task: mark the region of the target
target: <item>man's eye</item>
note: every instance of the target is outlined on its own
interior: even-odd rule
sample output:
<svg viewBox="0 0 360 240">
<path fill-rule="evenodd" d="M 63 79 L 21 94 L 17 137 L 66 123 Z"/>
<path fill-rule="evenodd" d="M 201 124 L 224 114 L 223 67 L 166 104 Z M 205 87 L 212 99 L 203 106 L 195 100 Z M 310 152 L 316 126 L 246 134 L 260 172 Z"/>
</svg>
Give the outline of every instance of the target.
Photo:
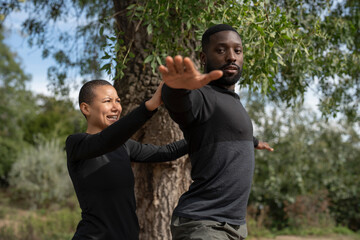
<svg viewBox="0 0 360 240">
<path fill-rule="evenodd" d="M 217 49 L 217 52 L 220 53 L 224 53 L 226 51 L 223 49 Z"/>
<path fill-rule="evenodd" d="M 238 54 L 242 53 L 242 49 L 237 49 L 234 51 Z"/>
</svg>

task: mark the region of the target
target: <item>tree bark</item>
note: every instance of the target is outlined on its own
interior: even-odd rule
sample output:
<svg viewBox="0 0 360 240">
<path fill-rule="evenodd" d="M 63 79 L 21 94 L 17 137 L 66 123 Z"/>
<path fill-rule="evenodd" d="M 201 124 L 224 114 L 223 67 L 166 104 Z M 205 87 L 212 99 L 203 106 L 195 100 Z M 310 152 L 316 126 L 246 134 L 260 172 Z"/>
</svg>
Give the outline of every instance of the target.
<svg viewBox="0 0 360 240">
<path fill-rule="evenodd" d="M 140 226 L 140 240 L 146 240 L 158 239 L 161 240 L 171 239 L 170 226 L 170 221 L 173 209 L 176 205 L 179 198 L 184 191 L 188 189 L 190 182 L 190 163 L 187 156 L 173 162 L 165 163 L 142 164 L 136 163 L 132 164 L 133 170 L 135 177 L 135 192 L 137 204 L 137 214 Z M 124 78 L 115 80 L 114 85 L 117 90 L 122 102 L 123 110 L 123 115 L 127 113 L 153 94 L 161 81 L 161 77 L 157 74 L 153 74 L 149 64 L 143 64 L 144 60 L 147 54 L 143 49 L 152 49 L 146 31 L 136 22 L 129 22 L 124 9 L 134 1 L 114 0 L 114 5 L 117 13 L 115 18 L 119 29 L 124 32 L 124 40 L 126 44 L 132 44 L 131 51 L 135 54 L 135 58 L 128 62 Z M 177 124 L 172 121 L 165 108 L 161 106 L 158 111 L 132 138 L 143 143 L 150 143 L 158 145 L 163 145 L 183 138 L 182 133 Z"/>
</svg>

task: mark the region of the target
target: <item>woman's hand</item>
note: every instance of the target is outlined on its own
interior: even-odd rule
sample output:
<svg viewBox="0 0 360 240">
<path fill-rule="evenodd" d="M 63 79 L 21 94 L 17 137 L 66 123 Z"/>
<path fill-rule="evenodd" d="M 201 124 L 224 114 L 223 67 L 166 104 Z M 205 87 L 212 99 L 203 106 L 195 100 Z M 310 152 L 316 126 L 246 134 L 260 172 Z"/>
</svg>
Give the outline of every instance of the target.
<svg viewBox="0 0 360 240">
<path fill-rule="evenodd" d="M 156 109 L 163 103 L 161 97 L 161 90 L 164 83 L 165 82 L 161 82 L 158 87 L 156 91 L 152 97 L 152 98 L 145 102 L 145 107 L 146 105 L 147 110 L 152 111 L 154 111 Z"/>
</svg>

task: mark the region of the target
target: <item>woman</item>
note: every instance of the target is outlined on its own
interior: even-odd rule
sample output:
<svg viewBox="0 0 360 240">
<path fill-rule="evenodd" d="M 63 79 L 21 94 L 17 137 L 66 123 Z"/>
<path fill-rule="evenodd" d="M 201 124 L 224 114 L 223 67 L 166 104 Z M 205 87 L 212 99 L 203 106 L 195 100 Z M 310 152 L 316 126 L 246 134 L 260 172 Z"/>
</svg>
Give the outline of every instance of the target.
<svg viewBox="0 0 360 240">
<path fill-rule="evenodd" d="M 160 162 L 173 160 L 187 153 L 187 146 L 184 140 L 173 143 L 162 147 L 139 143 L 129 139 L 156 111 L 157 107 L 161 105 L 161 84 L 151 99 L 145 102 L 125 116 L 119 119 L 122 110 L 120 100 L 114 87 L 108 82 L 104 80 L 94 80 L 84 84 L 79 93 L 79 99 L 80 109 L 87 121 L 87 132 L 70 135 L 66 141 L 67 163 L 68 169 L 82 212 L 82 216 L 73 239 L 119 240 L 124 239 L 129 240 L 138 239 L 139 227 L 138 220 L 135 212 L 136 208 L 134 193 L 134 178 L 130 162 Z"/>
</svg>

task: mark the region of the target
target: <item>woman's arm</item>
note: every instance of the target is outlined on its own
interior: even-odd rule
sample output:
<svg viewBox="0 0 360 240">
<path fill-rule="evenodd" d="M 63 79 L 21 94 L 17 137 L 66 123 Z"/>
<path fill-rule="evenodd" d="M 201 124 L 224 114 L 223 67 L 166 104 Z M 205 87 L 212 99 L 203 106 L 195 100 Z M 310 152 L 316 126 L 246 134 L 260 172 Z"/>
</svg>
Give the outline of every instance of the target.
<svg viewBox="0 0 360 240">
<path fill-rule="evenodd" d="M 186 141 L 184 140 L 177 141 L 163 146 L 158 146 L 150 144 L 142 144 L 136 141 L 130 139 L 124 144 L 127 150 L 130 157 L 131 161 L 136 162 L 162 162 L 171 161 L 176 159 L 188 153 L 188 149 Z"/>
<path fill-rule="evenodd" d="M 123 144 L 156 112 L 154 111 L 150 111 L 145 107 L 145 103 L 143 103 L 131 112 L 100 132 L 96 134 L 84 134 L 86 133 L 70 135 L 66 141 L 66 147 L 67 153 L 70 158 L 75 161 L 85 159 L 93 158 L 104 154 L 110 152 L 114 150 Z"/>
<path fill-rule="evenodd" d="M 131 112 L 97 134 L 77 134 L 69 136 L 66 142 L 66 150 L 69 158 L 76 161 L 78 160 L 87 159 L 99 156 L 112 151 L 122 145 L 156 112 L 158 107 L 162 104 L 161 95 L 161 90 L 163 83 L 161 83 L 152 97 Z"/>
</svg>

